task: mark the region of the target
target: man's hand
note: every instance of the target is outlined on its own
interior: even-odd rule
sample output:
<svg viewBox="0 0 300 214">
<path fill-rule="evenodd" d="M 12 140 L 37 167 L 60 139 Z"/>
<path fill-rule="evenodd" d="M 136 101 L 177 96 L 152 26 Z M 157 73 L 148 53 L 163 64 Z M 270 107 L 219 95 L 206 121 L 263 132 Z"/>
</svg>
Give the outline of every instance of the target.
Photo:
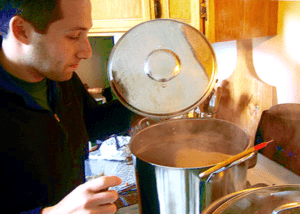
<svg viewBox="0 0 300 214">
<path fill-rule="evenodd" d="M 112 214 L 117 212 L 117 208 L 115 204 L 113 204 L 118 198 L 118 193 L 113 190 L 108 190 L 109 187 L 120 185 L 122 181 L 119 177 L 115 176 L 103 176 L 87 182 L 79 186 L 70 193 L 64 199 L 54 206 L 45 208 L 42 210 L 41 214 Z"/>
</svg>

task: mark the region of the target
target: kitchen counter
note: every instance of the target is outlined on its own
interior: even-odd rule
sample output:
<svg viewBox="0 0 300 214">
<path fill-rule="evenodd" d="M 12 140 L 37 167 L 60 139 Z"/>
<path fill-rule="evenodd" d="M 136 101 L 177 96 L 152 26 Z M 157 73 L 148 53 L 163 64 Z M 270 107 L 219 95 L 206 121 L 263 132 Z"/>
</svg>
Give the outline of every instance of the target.
<svg viewBox="0 0 300 214">
<path fill-rule="evenodd" d="M 258 183 L 263 183 L 269 185 L 274 185 L 295 184 L 300 184 L 300 176 L 287 169 L 273 161 L 269 159 L 261 154 L 258 154 L 257 164 L 254 168 L 250 169 L 247 172 L 248 180 L 252 186 Z"/>
</svg>

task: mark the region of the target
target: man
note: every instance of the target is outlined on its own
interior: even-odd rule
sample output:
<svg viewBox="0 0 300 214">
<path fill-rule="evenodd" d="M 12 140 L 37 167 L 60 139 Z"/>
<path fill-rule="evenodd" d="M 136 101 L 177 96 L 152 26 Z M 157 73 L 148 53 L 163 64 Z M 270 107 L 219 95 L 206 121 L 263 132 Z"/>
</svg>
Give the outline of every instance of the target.
<svg viewBox="0 0 300 214">
<path fill-rule="evenodd" d="M 1 23 L 2 45 L 0 52 L 0 99 L 1 167 L 2 175 L 0 179 L 1 191 L 4 195 L 1 201 L 2 208 L 8 213 L 28 213 L 57 214 L 76 213 L 80 214 L 91 213 L 116 213 L 116 208 L 113 203 L 118 197 L 117 192 L 107 189 L 112 186 L 118 185 L 122 182 L 117 176 L 106 176 L 84 183 L 84 175 L 83 162 L 86 157 L 88 140 L 102 138 L 129 128 L 132 114 L 119 103 L 98 106 L 87 92 L 77 76 L 74 72 L 82 59 L 88 59 L 92 54 L 87 34 L 92 25 L 91 12 L 91 4 L 89 0 L 1 0 L 1 10 L 0 19 Z"/>
</svg>

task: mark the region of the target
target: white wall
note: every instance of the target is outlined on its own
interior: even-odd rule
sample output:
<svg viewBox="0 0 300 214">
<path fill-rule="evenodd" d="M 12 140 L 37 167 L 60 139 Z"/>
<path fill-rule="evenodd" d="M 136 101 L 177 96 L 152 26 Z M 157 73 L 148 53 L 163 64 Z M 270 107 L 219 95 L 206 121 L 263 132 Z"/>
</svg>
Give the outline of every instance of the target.
<svg viewBox="0 0 300 214">
<path fill-rule="evenodd" d="M 105 88 L 105 83 L 107 78 L 106 69 L 108 61 L 109 54 L 111 50 L 113 45 L 113 41 L 111 37 L 90 37 L 90 42 L 92 47 L 93 53 L 91 58 L 87 60 L 82 60 L 80 64 L 78 69 L 76 71 L 83 83 L 87 83 L 90 88 L 98 87 Z"/>
<path fill-rule="evenodd" d="M 257 38 L 253 40 L 253 61 L 256 72 L 260 79 L 266 83 L 271 85 L 276 86 L 278 103 L 300 103 L 300 19 L 300 1 L 279 1 L 278 28 L 278 35 L 273 37 Z M 212 44 L 216 53 L 218 65 L 218 78 L 220 81 L 229 77 L 235 68 L 237 60 L 236 41 L 232 41 L 228 42 Z"/>
</svg>

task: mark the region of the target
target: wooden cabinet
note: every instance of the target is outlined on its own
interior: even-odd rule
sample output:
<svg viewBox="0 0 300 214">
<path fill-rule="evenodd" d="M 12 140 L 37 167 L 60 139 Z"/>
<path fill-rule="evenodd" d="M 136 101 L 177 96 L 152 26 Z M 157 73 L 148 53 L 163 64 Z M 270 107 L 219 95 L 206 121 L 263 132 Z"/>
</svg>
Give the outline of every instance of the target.
<svg viewBox="0 0 300 214">
<path fill-rule="evenodd" d="M 266 0 L 92 0 L 92 9 L 93 27 L 90 32 L 90 36 L 97 35 L 107 34 L 123 33 L 136 25 L 149 20 L 157 18 L 162 18 L 175 19 L 189 24 L 205 34 L 211 43 L 233 40 L 248 39 L 260 37 L 276 35 L 277 27 L 278 1 Z"/>
<path fill-rule="evenodd" d="M 200 0 L 153 0 L 157 2 L 157 6 L 159 7 L 157 17 L 160 18 L 164 18 L 173 19 L 177 20 L 182 21 L 194 27 L 202 32 L 204 31 L 203 19 L 201 19 L 201 9 L 203 9 L 203 5 Z"/>
<path fill-rule="evenodd" d="M 89 36 L 106 35 L 119 33 L 123 33 L 131 28 L 136 25 L 154 18 L 153 4 L 154 4 L 153 0 L 91 0 L 92 6 L 92 12 L 93 26 L 89 33 Z"/>
<path fill-rule="evenodd" d="M 184 0 L 159 0 L 161 8 L 161 18 L 169 18 L 183 21 L 191 25 L 205 34 L 206 36 L 212 43 L 233 40 L 248 39 L 252 38 L 276 35 L 277 30 L 278 1 L 264 0 Z"/>
<path fill-rule="evenodd" d="M 266 0 L 216 0 L 210 1 L 207 1 L 207 21 L 205 21 L 205 33 L 211 42 L 219 42 L 232 40 L 249 39 L 258 37 L 273 36 L 277 34 L 277 25 L 278 5 L 278 1 Z"/>
</svg>

